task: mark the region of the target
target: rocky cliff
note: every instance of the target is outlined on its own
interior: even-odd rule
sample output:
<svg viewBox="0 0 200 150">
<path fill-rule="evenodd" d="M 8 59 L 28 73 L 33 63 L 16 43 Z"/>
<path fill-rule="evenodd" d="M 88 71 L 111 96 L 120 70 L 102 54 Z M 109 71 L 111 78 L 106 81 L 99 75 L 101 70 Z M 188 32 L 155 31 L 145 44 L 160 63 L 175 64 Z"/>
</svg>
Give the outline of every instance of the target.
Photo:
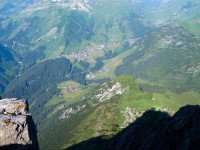
<svg viewBox="0 0 200 150">
<path fill-rule="evenodd" d="M 4 99 L 0 100 L 0 149 L 6 149 L 21 150 L 21 149 L 25 150 L 34 149 L 32 150 L 38 149 L 37 133 L 36 128 L 28 109 L 28 105 L 26 100 L 8 99 Z"/>
</svg>

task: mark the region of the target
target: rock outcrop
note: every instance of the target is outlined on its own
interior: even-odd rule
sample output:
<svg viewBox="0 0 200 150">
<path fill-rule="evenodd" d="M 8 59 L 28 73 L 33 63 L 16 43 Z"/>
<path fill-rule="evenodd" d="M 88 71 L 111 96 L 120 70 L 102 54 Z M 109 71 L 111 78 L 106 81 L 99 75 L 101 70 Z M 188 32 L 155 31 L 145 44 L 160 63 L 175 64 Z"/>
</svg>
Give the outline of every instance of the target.
<svg viewBox="0 0 200 150">
<path fill-rule="evenodd" d="M 37 133 L 35 125 L 29 112 L 28 105 L 26 100 L 8 99 L 4 99 L 0 100 L 0 149 L 12 149 L 19 150 L 23 149 L 25 150 L 34 149 L 32 150 L 38 149 Z"/>
</svg>

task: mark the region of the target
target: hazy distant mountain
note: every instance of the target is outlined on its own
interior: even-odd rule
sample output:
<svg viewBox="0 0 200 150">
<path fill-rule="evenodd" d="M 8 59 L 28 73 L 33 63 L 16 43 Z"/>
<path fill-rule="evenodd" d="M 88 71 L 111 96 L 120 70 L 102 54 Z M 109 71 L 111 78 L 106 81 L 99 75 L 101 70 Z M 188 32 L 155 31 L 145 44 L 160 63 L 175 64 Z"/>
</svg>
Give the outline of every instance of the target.
<svg viewBox="0 0 200 150">
<path fill-rule="evenodd" d="M 105 0 L 96 0 L 98 1 L 90 0 L 41 0 L 37 2 L 32 1 L 32 3 L 18 2 L 19 6 L 14 6 L 12 2 L 0 2 L 0 5 L 4 11 L 5 15 L 2 15 L 2 20 L 0 23 L 0 39 L 2 43 L 7 45 L 18 52 L 22 55 L 28 51 L 36 49 L 40 46 L 45 46 L 46 48 L 45 53 L 47 58 L 54 58 L 58 55 L 72 54 L 72 52 L 86 52 L 91 45 L 99 45 L 103 44 L 105 50 L 110 48 L 110 45 L 114 43 L 118 43 L 118 49 L 122 49 L 125 44 L 127 39 L 133 38 L 137 38 L 142 36 L 151 29 L 146 23 L 140 20 L 140 16 L 127 1 L 121 0 L 113 0 L 109 1 Z M 6 7 L 6 6 L 12 4 L 13 6 Z M 13 11 L 14 13 L 9 13 Z"/>
<path fill-rule="evenodd" d="M 147 5 L 152 6 L 159 6 L 170 2 L 174 0 L 132 0 L 133 3 L 139 3 L 143 5 L 146 5 L 149 6 Z"/>
<path fill-rule="evenodd" d="M 157 0 L 138 0 L 134 2 L 133 2 L 135 9 L 139 9 L 137 10 L 143 13 L 141 14 L 144 20 L 148 20 L 150 24 L 152 24 L 156 26 L 160 26 L 171 23 L 177 23 L 177 21 L 185 20 L 189 20 L 197 18 L 199 18 L 198 15 L 200 12 L 199 8 L 200 6 L 200 1 L 198 0 L 190 0 L 192 1 L 186 0 L 180 0 L 182 1 L 176 0 L 165 0 L 161 1 Z"/>
</svg>

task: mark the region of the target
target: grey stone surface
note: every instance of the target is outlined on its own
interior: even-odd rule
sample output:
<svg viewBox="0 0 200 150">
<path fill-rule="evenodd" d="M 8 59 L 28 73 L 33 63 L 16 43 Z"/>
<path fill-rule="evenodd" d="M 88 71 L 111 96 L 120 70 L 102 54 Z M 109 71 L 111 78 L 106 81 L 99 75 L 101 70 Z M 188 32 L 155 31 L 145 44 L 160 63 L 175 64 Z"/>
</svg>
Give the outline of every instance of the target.
<svg viewBox="0 0 200 150">
<path fill-rule="evenodd" d="M 2 114 L 6 114 L 21 115 L 27 115 L 28 113 L 28 105 L 26 100 L 17 100 L 16 98 L 14 99 L 4 99 L 0 100 L 0 113 Z"/>
<path fill-rule="evenodd" d="M 12 145 L 18 145 L 19 149 L 38 149 L 37 133 L 36 128 L 31 115 L 28 111 L 28 104 L 26 100 L 8 99 L 3 99 L 1 100 L 0 101 L 0 149 L 3 145 L 3 147 L 7 146 Z M 19 145 L 23 145 L 23 148 L 20 148 Z M 12 149 L 16 149 L 16 146 L 15 147 Z M 24 147 L 27 145 L 29 147 Z"/>
</svg>

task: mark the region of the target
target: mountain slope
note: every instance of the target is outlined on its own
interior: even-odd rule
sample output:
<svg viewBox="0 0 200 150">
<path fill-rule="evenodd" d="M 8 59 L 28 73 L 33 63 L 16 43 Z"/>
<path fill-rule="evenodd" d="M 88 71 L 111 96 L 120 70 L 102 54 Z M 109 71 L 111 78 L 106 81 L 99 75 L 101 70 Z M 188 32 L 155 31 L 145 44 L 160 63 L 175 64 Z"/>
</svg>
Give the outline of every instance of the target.
<svg viewBox="0 0 200 150">
<path fill-rule="evenodd" d="M 57 84 L 67 79 L 66 76 L 71 70 L 71 64 L 69 60 L 62 58 L 54 60 L 49 60 L 45 61 L 42 63 L 34 66 L 25 71 L 22 75 L 16 78 L 6 87 L 6 91 L 4 92 L 2 96 L 5 97 L 16 97 L 28 99 L 36 93 L 37 91 L 43 89 L 41 88 L 46 88 L 51 85 Z M 31 103 L 31 101 L 28 102 Z"/>
<path fill-rule="evenodd" d="M 25 70 L 6 87 L 3 97 L 15 97 L 28 99 L 30 106 L 30 110 L 38 128 L 41 149 L 64 149 L 83 141 L 96 137 L 101 137 L 107 139 L 111 138 L 143 114 L 145 110 L 153 109 L 164 110 L 172 114 L 180 107 L 184 104 L 198 104 L 200 95 L 199 92 L 199 79 L 200 75 L 199 52 L 200 47 L 199 36 L 199 2 L 194 0 L 189 1 L 167 0 L 133 1 L 133 4 L 124 0 L 65 0 L 15 1 L 0 1 L 0 40 L 3 45 L 12 49 L 21 55 L 20 61 L 22 62 L 21 68 Z M 17 62 L 8 50 L 0 52 L 3 67 L 6 71 L 6 74 L 2 74 L 3 80 L 3 86 L 8 84 L 6 76 L 8 75 L 7 70 L 15 70 L 4 63 L 8 62 L 6 54 L 13 64 Z M 100 82 L 110 79 L 114 79 L 103 84 L 95 86 Z M 113 77 L 128 74 L 135 78 L 136 82 L 129 76 Z M 60 59 L 47 59 L 56 57 Z M 151 94 L 143 91 L 153 92 Z M 172 25 L 164 25 L 169 23 Z M 0 69 L 4 73 L 4 69 Z"/>
<path fill-rule="evenodd" d="M 160 1 L 156 0 L 137 0 L 135 1 L 133 0 L 134 5 L 135 9 L 141 12 L 142 12 L 142 16 L 143 20 L 148 20 L 149 24 L 151 24 L 157 26 L 157 27 L 165 25 L 171 23 L 176 24 L 177 22 L 189 20 L 187 21 L 190 21 L 198 18 L 200 12 L 199 10 L 200 2 L 199 0 L 181 0 L 183 1 L 175 0 L 164 0 Z"/>
<path fill-rule="evenodd" d="M 5 86 L 16 76 L 17 76 L 18 71 L 19 69 L 19 65 L 15 58 L 9 49 L 5 47 L 0 44 L 0 93 L 4 92 Z"/>
<path fill-rule="evenodd" d="M 163 110 L 165 107 L 165 105 L 160 105 L 158 100 L 155 101 L 152 97 L 152 95 L 142 91 L 135 82 L 131 76 L 122 76 L 117 78 L 100 85 L 93 89 L 82 97 L 79 101 L 71 105 L 60 107 L 60 109 L 46 121 L 43 125 L 48 124 L 48 128 L 39 133 L 40 149 L 55 149 L 66 148 L 72 145 L 91 138 L 101 136 L 105 139 L 110 138 L 120 132 L 123 128 L 127 126 L 137 118 L 143 114 L 145 110 L 151 109 L 151 108 Z M 167 109 L 170 113 L 174 112 Z"/>
<path fill-rule="evenodd" d="M 104 139 L 101 137 L 94 138 L 84 141 L 69 148 L 66 150 L 73 150 L 96 149 L 107 150 L 130 149 L 158 150 L 163 149 L 167 150 L 176 149 L 186 150 L 191 149 L 198 150 L 200 146 L 199 143 L 199 121 L 198 117 L 200 112 L 200 107 L 198 106 L 187 105 L 179 109 L 180 110 L 171 117 L 166 112 L 155 111 L 151 110 L 146 112 L 129 126 L 123 130 L 116 136 L 111 139 Z"/>
<path fill-rule="evenodd" d="M 5 18 L 1 21 L 0 32 L 1 30 L 0 38 L 2 42 L 22 54 L 28 51 L 33 50 L 40 46 L 45 46 L 46 48 L 45 53 L 47 58 L 54 58 L 59 55 L 68 55 L 74 52 L 78 53 L 83 52 L 88 52 L 88 49 L 92 49 L 103 44 L 105 49 L 122 49 L 126 40 L 143 36 L 147 32 L 152 29 L 144 22 L 140 21 L 139 15 L 133 9 L 129 2 L 123 0 L 111 1 L 102 1 L 100 0 L 96 1 L 92 0 L 88 1 L 84 0 L 72 0 L 68 1 L 64 0 L 59 1 L 49 0 L 41 0 L 32 4 L 31 4 L 14 14 L 9 15 L 9 18 Z"/>
<path fill-rule="evenodd" d="M 123 59 L 123 64 L 118 66 L 115 71 L 116 75 L 126 74 L 130 74 L 142 84 L 146 84 L 162 86 L 174 91 L 178 92 L 182 92 L 186 90 L 195 89 L 199 89 L 199 57 L 200 53 L 199 49 L 200 47 L 200 43 L 197 38 L 197 37 L 181 27 L 169 25 L 161 27 L 144 36 L 144 38 L 140 39 L 135 46 L 137 50 L 135 52 Z"/>
<path fill-rule="evenodd" d="M 9 16 L 19 12 L 20 11 L 24 9 L 30 5 L 31 5 L 37 1 L 39 0 L 31 0 L 27 1 L 19 0 L 3 0 L 5 1 L 1 1 L 0 6 L 0 18 L 7 18 Z"/>
<path fill-rule="evenodd" d="M 115 139 L 113 141 L 106 149 L 133 149 L 156 150 L 163 149 L 167 150 L 176 149 L 180 149 L 184 150 L 191 149 L 198 150 L 200 146 L 199 141 L 199 134 L 200 132 L 198 127 L 200 122 L 198 118 L 200 111 L 200 106 L 193 106 L 189 105 L 178 109 L 180 110 L 171 117 L 166 114 L 162 112 L 157 112 L 149 111 L 147 112 L 126 129 Z"/>
</svg>

